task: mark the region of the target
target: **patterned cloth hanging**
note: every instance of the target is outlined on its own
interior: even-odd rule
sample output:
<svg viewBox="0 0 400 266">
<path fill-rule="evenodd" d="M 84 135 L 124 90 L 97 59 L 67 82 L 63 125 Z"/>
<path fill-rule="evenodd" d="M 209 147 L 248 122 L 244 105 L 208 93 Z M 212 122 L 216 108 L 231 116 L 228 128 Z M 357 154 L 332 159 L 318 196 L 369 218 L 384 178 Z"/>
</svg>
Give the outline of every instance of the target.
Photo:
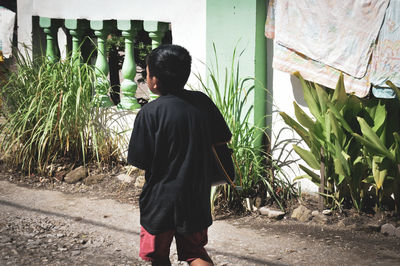
<svg viewBox="0 0 400 266">
<path fill-rule="evenodd" d="M 375 43 L 382 25 L 389 0 L 356 0 L 352 1 L 344 0 L 278 0 L 276 3 L 276 15 L 275 19 L 276 23 L 275 40 L 282 45 L 288 48 L 296 51 L 314 60 L 335 68 L 356 78 L 361 78 L 365 76 L 372 52 L 373 47 Z"/>
<path fill-rule="evenodd" d="M 273 68 L 286 72 L 292 73 L 296 71 L 299 71 L 305 79 L 318 83 L 327 87 L 334 88 L 339 77 L 340 71 L 321 62 L 314 60 L 299 52 L 284 46 L 277 42 L 275 42 L 274 49 Z M 359 97 L 364 97 L 368 95 L 370 88 L 369 74 L 367 70 L 366 75 L 362 78 L 355 78 L 352 76 L 344 73 L 344 80 L 347 93 L 352 93 Z M 276 27 L 275 23 L 276 15 L 276 0 L 270 0 L 268 9 L 268 13 L 265 28 L 265 34 L 267 38 L 275 38 L 275 31 Z"/>
<path fill-rule="evenodd" d="M 15 13 L 8 9 L 0 6 L 0 50 L 1 50 L 4 57 L 7 58 L 11 57 L 12 53 L 12 43 L 14 27 L 15 19 Z"/>
<path fill-rule="evenodd" d="M 387 9 L 384 22 L 379 34 L 378 40 L 375 48 L 373 52 L 373 56 L 371 62 L 371 75 L 370 80 L 373 86 L 372 91 L 375 97 L 382 98 L 394 98 L 395 94 L 393 90 L 388 87 L 385 82 L 389 80 L 398 87 L 400 87 L 400 0 L 391 0 Z"/>
</svg>

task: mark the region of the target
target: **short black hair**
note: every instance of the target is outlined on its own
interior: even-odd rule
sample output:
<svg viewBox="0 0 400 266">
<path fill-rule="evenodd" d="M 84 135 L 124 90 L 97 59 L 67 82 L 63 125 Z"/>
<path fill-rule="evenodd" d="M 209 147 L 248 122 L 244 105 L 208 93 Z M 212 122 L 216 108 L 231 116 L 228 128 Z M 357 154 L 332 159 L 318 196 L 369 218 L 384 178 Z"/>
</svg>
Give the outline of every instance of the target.
<svg viewBox="0 0 400 266">
<path fill-rule="evenodd" d="M 152 77 L 156 77 L 160 83 L 160 93 L 164 95 L 182 90 L 188 79 L 191 71 L 191 57 L 188 51 L 184 48 L 178 45 L 169 44 L 165 44 L 154 49 L 148 56 L 146 62 L 150 73 L 146 73 Z"/>
</svg>

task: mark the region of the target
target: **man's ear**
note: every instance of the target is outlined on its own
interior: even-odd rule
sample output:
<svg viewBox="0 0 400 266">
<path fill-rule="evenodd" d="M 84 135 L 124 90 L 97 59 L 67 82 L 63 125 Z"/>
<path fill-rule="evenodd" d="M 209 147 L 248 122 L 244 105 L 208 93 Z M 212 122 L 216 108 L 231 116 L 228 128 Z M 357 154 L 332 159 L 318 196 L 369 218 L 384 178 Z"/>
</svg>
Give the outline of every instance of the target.
<svg viewBox="0 0 400 266">
<path fill-rule="evenodd" d="M 152 77 L 153 81 L 152 79 L 154 86 L 154 88 L 157 89 L 160 87 L 160 83 L 158 79 L 154 76 Z"/>
</svg>

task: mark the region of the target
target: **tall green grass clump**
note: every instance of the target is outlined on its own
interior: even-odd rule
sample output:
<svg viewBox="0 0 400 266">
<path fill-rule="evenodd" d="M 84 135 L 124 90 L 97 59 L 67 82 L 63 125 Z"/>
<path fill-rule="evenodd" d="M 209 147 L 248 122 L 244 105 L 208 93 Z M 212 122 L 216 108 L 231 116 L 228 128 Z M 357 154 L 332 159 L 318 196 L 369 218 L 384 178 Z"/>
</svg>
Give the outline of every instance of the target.
<svg viewBox="0 0 400 266">
<path fill-rule="evenodd" d="M 215 70 L 208 65 L 208 75 L 210 86 L 198 75 L 197 76 L 203 89 L 214 102 L 221 112 L 232 133 L 232 138 L 229 145 L 233 150 L 233 157 L 236 173 L 236 184 L 243 188 L 237 193 L 233 193 L 233 188 L 227 185 L 213 188 L 211 201 L 214 202 L 218 197 L 222 197 L 230 203 L 238 202 L 246 198 L 252 198 L 259 197 L 266 202 L 267 195 L 271 196 L 279 206 L 283 209 L 285 200 L 295 197 L 298 193 L 286 178 L 273 178 L 279 172 L 285 163 L 274 161 L 271 155 L 272 151 L 268 151 L 262 147 L 256 147 L 254 144 L 260 130 L 266 135 L 266 128 L 258 128 L 252 122 L 253 108 L 252 99 L 249 98 L 255 88 L 254 84 L 256 82 L 254 78 L 240 78 L 239 68 L 239 60 L 242 53 L 237 54 L 235 49 L 233 53 L 230 69 L 226 68 L 221 82 L 216 49 L 214 46 L 215 62 Z"/>
<path fill-rule="evenodd" d="M 53 62 L 43 56 L 32 59 L 19 53 L 16 59 L 17 70 L 9 76 L 9 82 L 1 89 L 1 96 L 4 101 L 3 113 L 6 121 L 0 128 L 1 144 L 0 149 L 10 165 L 27 172 L 46 172 L 46 167 L 61 158 L 67 158 L 76 164 L 85 164 L 92 161 L 106 162 L 111 160 L 117 156 L 115 144 L 109 132 L 101 121 L 105 111 L 93 102 L 93 93 L 96 76 L 94 68 L 86 63 L 81 63 L 75 58 L 69 58 L 63 61 Z"/>
</svg>

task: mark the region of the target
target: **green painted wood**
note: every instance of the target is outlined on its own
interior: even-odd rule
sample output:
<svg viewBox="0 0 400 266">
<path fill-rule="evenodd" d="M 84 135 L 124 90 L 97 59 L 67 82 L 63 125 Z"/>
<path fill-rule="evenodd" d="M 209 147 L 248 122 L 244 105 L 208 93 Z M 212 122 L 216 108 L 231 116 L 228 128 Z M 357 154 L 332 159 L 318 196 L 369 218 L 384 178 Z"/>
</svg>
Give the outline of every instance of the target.
<svg viewBox="0 0 400 266">
<path fill-rule="evenodd" d="M 57 37 L 58 28 L 62 26 L 62 20 L 49 18 L 45 17 L 40 17 L 39 20 L 39 26 L 44 29 L 43 30 L 46 36 L 46 55 L 49 59 L 50 60 L 54 62 L 58 60 L 59 56 L 59 53 Z"/>
<path fill-rule="evenodd" d="M 80 56 L 77 56 L 80 51 L 80 47 L 82 40 L 82 36 L 85 31 L 89 26 L 89 22 L 87 20 L 67 19 L 65 21 L 65 26 L 69 31 L 72 37 L 72 56 L 78 60 L 80 59 Z"/>
<path fill-rule="evenodd" d="M 98 104 L 103 107 L 109 107 L 114 105 L 109 96 L 108 95 L 109 82 L 107 76 L 109 72 L 109 68 L 107 58 L 107 53 L 105 43 L 108 35 L 110 31 L 115 24 L 111 21 L 91 21 L 90 26 L 94 31 L 94 33 L 97 38 L 97 56 L 95 64 L 96 70 L 95 70 L 97 77 L 95 87 L 96 94 L 95 98 Z"/>
<path fill-rule="evenodd" d="M 132 110 L 140 108 L 141 106 L 138 102 L 135 96 L 137 89 L 137 85 L 134 81 L 136 74 L 136 64 L 134 58 L 134 49 L 133 45 L 135 36 L 137 35 L 137 31 L 142 28 L 142 23 L 138 21 L 117 20 L 117 26 L 119 30 L 122 30 L 122 35 L 125 41 L 125 55 L 123 64 L 122 69 L 123 80 L 121 84 L 121 100 L 119 106 L 120 108 L 125 109 Z"/>
</svg>

